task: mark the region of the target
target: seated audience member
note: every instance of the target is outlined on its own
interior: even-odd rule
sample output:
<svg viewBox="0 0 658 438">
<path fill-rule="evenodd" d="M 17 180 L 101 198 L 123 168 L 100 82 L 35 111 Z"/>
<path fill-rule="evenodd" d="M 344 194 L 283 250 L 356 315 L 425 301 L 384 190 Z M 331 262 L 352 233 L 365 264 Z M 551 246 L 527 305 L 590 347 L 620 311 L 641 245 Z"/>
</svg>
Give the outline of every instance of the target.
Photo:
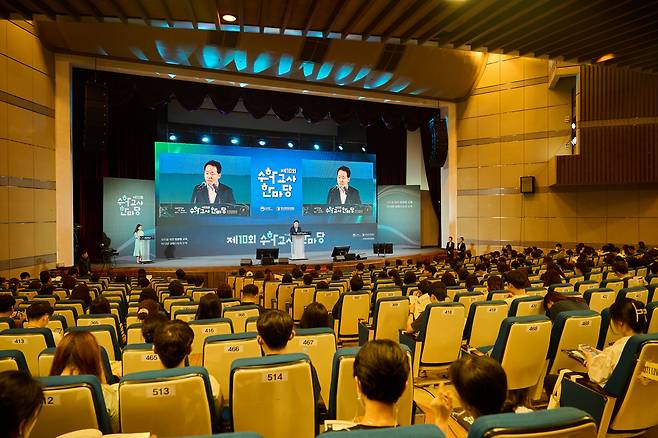
<svg viewBox="0 0 658 438">
<path fill-rule="evenodd" d="M 111 314 L 111 306 L 109 301 L 104 296 L 100 296 L 93 300 L 89 307 L 89 315 L 107 315 Z M 125 343 L 126 341 L 126 335 L 123 328 L 123 325 L 119 323 L 118 325 L 119 333 L 117 333 L 118 338 L 120 342 Z"/>
<path fill-rule="evenodd" d="M 504 299 L 508 304 L 512 303 L 514 299 L 522 296 L 526 296 L 526 292 L 525 288 L 527 283 L 527 277 L 522 271 L 518 270 L 510 270 L 505 274 L 507 285 L 508 297 Z"/>
<path fill-rule="evenodd" d="M 42 285 L 48 284 L 51 283 L 51 276 L 49 271 L 48 270 L 44 270 L 40 272 L 40 281 Z"/>
<path fill-rule="evenodd" d="M 113 425 L 113 430 L 118 430 L 119 417 L 118 384 L 109 384 L 108 379 L 103 370 L 100 348 L 94 336 L 89 332 L 82 331 L 67 333 L 57 347 L 49 375 L 54 376 L 87 375 L 93 375 L 97 377 L 101 385 L 106 407 Z"/>
<path fill-rule="evenodd" d="M 452 363 L 449 369 L 449 377 L 463 407 L 469 415 L 475 419 L 481 416 L 511 411 L 512 407 L 506 404 L 507 390 L 507 381 L 505 371 L 497 361 L 487 356 L 467 355 Z M 447 438 L 455 438 L 459 436 L 465 436 L 465 431 L 454 421 L 450 420 L 453 403 L 450 393 L 445 390 L 441 383 L 437 397 L 430 403 L 435 415 L 435 424 L 443 431 Z"/>
<path fill-rule="evenodd" d="M 403 295 L 407 295 L 407 290 L 408 288 L 416 285 L 417 279 L 415 272 L 411 271 L 407 271 L 404 275 L 403 285 L 402 287 L 403 291 Z"/>
<path fill-rule="evenodd" d="M 220 283 L 218 287 L 216 292 L 218 296 L 218 298 L 222 299 L 223 298 L 232 298 L 233 296 L 233 292 L 231 286 L 225 283 Z"/>
<path fill-rule="evenodd" d="M 332 328 L 332 321 L 326 308 L 322 303 L 312 302 L 305 308 L 300 320 L 300 328 L 304 329 L 311 328 Z"/>
<path fill-rule="evenodd" d="M 84 276 L 88 275 L 91 271 L 91 263 L 88 252 L 85 250 L 83 250 L 80 256 L 79 262 L 78 263 L 78 267 L 80 276 Z"/>
<path fill-rule="evenodd" d="M 309 274 L 304 274 L 302 278 L 303 284 L 305 286 L 311 286 L 313 282 L 313 277 Z"/>
<path fill-rule="evenodd" d="M 160 307 L 157 301 L 149 298 L 139 302 L 137 314 L 138 320 L 142 321 L 159 313 Z"/>
<path fill-rule="evenodd" d="M 248 284 L 243 287 L 242 298 L 240 302 L 241 305 L 254 305 L 258 306 L 259 314 L 265 313 L 266 309 L 259 304 L 259 300 L 258 287 L 253 284 Z"/>
<path fill-rule="evenodd" d="M 27 289 L 39 291 L 37 290 L 40 290 L 42 286 L 42 284 L 39 279 L 34 279 L 29 282 Z"/>
<path fill-rule="evenodd" d="M 543 304 L 546 314 L 554 323 L 559 313 L 572 310 L 589 310 L 589 307 L 585 300 L 579 297 L 570 297 L 555 291 L 550 291 L 545 295 Z"/>
<path fill-rule="evenodd" d="M 158 295 L 156 291 L 151 287 L 150 286 L 145 288 L 140 292 L 140 294 L 138 298 L 138 303 L 140 303 L 148 298 L 157 302 L 158 300 Z"/>
<path fill-rule="evenodd" d="M 170 292 L 170 297 L 177 297 L 185 295 L 184 285 L 183 285 L 181 281 L 177 280 L 172 280 L 169 285 L 168 288 L 169 294 Z"/>
<path fill-rule="evenodd" d="M 325 290 L 329 289 L 329 283 L 323 280 L 320 280 L 316 285 L 316 290 L 320 290 L 324 289 Z"/>
<path fill-rule="evenodd" d="M 180 268 L 175 271 L 176 278 L 181 281 L 185 279 L 186 279 L 186 274 L 184 270 Z"/>
<path fill-rule="evenodd" d="M 446 287 L 454 286 L 458 285 L 453 274 L 449 272 L 445 272 L 441 277 L 441 282 L 446 285 Z"/>
<path fill-rule="evenodd" d="M 30 279 L 30 273 L 26 271 L 22 271 L 19 276 L 21 281 L 24 282 L 28 282 Z"/>
<path fill-rule="evenodd" d="M 48 283 L 43 285 L 39 291 L 39 295 L 47 295 L 52 296 L 54 292 L 55 288 L 55 287 L 52 283 Z M 56 297 L 57 301 L 60 298 Z"/>
<path fill-rule="evenodd" d="M 191 347 L 194 337 L 194 332 L 185 321 L 177 320 L 169 320 L 157 325 L 153 337 L 153 348 L 165 368 L 184 368 L 186 365 L 186 360 L 191 352 Z M 211 375 L 209 375 L 213 398 L 215 399 L 215 407 L 218 412 L 222 405 L 222 396 L 221 389 L 217 380 Z"/>
<path fill-rule="evenodd" d="M 479 279 L 477 275 L 475 274 L 469 274 L 465 279 L 465 285 L 468 291 L 473 291 L 473 288 L 480 285 Z"/>
<path fill-rule="evenodd" d="M 220 318 L 221 316 L 221 307 L 219 299 L 216 293 L 209 293 L 201 297 L 197 310 L 195 317 L 195 320 L 200 320 Z"/>
<path fill-rule="evenodd" d="M 26 320 L 26 316 L 24 312 L 17 311 L 15 310 L 16 300 L 12 295 L 8 294 L 0 294 L 0 317 L 5 318 L 9 318 L 13 319 L 14 327 L 18 328 L 22 328 L 23 324 Z"/>
<path fill-rule="evenodd" d="M 503 290 L 504 288 L 503 282 L 501 277 L 498 275 L 491 275 L 487 278 L 486 283 L 487 281 L 487 287 L 489 292 Z"/>
<path fill-rule="evenodd" d="M 145 343 L 153 343 L 154 334 L 160 324 L 162 324 L 168 321 L 168 318 L 164 315 L 160 313 L 156 313 L 142 320 L 142 335 Z"/>
<path fill-rule="evenodd" d="M 146 288 L 150 286 L 151 286 L 150 280 L 145 276 L 139 276 L 137 282 L 139 287 L 142 288 Z"/>
<path fill-rule="evenodd" d="M 69 297 L 70 300 L 81 300 L 83 303 L 83 308 L 86 310 L 91 303 L 92 299 L 90 293 L 89 287 L 85 283 L 81 283 L 76 285 Z"/>
<path fill-rule="evenodd" d="M 628 298 L 618 298 L 610 307 L 610 325 L 613 332 L 622 335 L 618 340 L 595 355 L 587 351 L 581 351 L 585 359 L 585 365 L 589 380 L 602 386 L 607 382 L 619 362 L 625 346 L 631 336 L 646 333 L 648 325 L 647 310 L 642 302 Z M 547 376 L 545 387 L 549 393 L 552 382 L 556 380 L 548 408 L 558 407 L 561 391 L 561 381 L 566 370 L 561 372 L 558 378 Z"/>
<path fill-rule="evenodd" d="M 612 279 L 616 278 L 621 279 L 625 279 L 629 277 L 628 266 L 625 261 L 618 261 L 612 264 L 612 272 L 608 273 L 607 279 Z"/>
<path fill-rule="evenodd" d="M 292 284 L 293 280 L 291 274 L 287 273 L 282 276 L 281 284 Z"/>
<path fill-rule="evenodd" d="M 411 302 L 409 308 L 409 315 L 406 332 L 410 333 L 415 333 L 421 330 L 424 321 L 429 315 L 428 309 L 426 309 L 427 304 L 441 302 L 445 301 L 447 297 L 447 288 L 440 280 L 435 282 L 429 282 L 427 289 L 427 294 L 429 298 L 429 302 L 425 301 Z M 416 310 L 416 306 L 424 306 L 422 311 L 417 318 L 416 316 L 418 313 Z"/>
<path fill-rule="evenodd" d="M 559 284 L 563 283 L 563 279 L 559 271 L 554 269 L 550 269 L 542 274 L 541 279 L 543 282 L 543 286 L 547 288 L 554 284 Z"/>
<path fill-rule="evenodd" d="M 0 373 L 0 436 L 8 438 L 29 438 L 44 403 L 44 398 L 42 386 L 39 382 L 31 377 L 29 373 L 21 371 L 9 370 Z"/>
<path fill-rule="evenodd" d="M 353 420 L 355 424 L 345 430 L 355 430 L 385 428 L 399 426 L 396 403 L 405 391 L 410 370 L 409 361 L 407 355 L 396 342 L 389 340 L 374 340 L 366 343 L 359 350 L 354 361 L 353 372 L 356 383 L 357 397 L 364 406 L 364 415 Z"/>
<path fill-rule="evenodd" d="M 257 340 L 265 356 L 292 353 L 288 349 L 288 343 L 295 337 L 294 324 L 292 318 L 288 313 L 277 309 L 272 309 L 260 315 L 257 321 Z M 311 363 L 312 378 L 313 380 L 314 391 L 317 397 L 316 401 L 319 405 L 322 403 L 319 380 L 315 369 Z"/>
<path fill-rule="evenodd" d="M 362 290 L 364 286 L 363 279 L 359 276 L 354 275 L 350 280 L 350 292 L 357 292 Z M 332 315 L 334 319 L 340 319 L 340 315 L 342 308 L 344 294 L 341 294 L 338 300 L 335 304 L 332 310 Z M 316 287 L 316 289 L 328 289 L 328 284 L 326 288 L 324 287 L 320 288 L 320 283 L 324 283 L 321 280 Z M 373 298 L 375 295 L 373 293 Z"/>
<path fill-rule="evenodd" d="M 35 302 L 28 307 L 26 311 L 27 321 L 24 326 L 26 328 L 46 328 L 49 322 L 49 318 L 54 312 L 53 308 L 51 307 L 49 303 L 41 301 L 42 302 Z M 61 340 L 61 335 L 51 330 L 56 346 Z"/>
<path fill-rule="evenodd" d="M 66 290 L 69 297 L 70 299 L 70 295 L 77 284 L 77 281 L 75 277 L 70 275 L 66 275 L 62 280 L 62 288 Z"/>
</svg>

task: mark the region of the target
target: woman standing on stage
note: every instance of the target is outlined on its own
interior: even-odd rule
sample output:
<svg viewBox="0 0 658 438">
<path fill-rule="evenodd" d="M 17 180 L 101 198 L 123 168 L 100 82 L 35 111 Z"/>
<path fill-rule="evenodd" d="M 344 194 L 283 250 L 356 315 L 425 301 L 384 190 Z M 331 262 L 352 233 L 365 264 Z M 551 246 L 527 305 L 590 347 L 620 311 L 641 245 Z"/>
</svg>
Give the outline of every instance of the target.
<svg viewBox="0 0 658 438">
<path fill-rule="evenodd" d="M 137 224 L 137 225 L 134 231 L 135 245 L 133 254 L 136 258 L 137 263 L 141 263 L 142 259 L 142 245 L 141 238 L 144 234 L 143 228 L 141 224 Z"/>
</svg>

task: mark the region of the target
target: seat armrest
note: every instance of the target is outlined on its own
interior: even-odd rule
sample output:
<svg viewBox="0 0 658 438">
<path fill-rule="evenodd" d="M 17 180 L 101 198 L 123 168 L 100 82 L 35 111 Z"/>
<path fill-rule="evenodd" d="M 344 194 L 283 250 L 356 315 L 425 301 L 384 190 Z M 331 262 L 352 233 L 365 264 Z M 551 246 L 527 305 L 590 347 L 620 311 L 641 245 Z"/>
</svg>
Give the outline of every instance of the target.
<svg viewBox="0 0 658 438">
<path fill-rule="evenodd" d="M 611 402 L 613 406 L 616 399 L 607 395 L 602 387 L 583 376 L 579 378 L 575 376 L 574 380 L 565 376 L 561 384 L 561 389 L 560 406 L 564 407 L 566 406 L 578 408 L 590 414 L 594 419 L 599 429 L 607 406 Z M 608 425 L 603 425 L 606 429 Z"/>
<path fill-rule="evenodd" d="M 475 356 L 486 356 L 487 354 L 467 344 L 465 344 L 460 347 L 462 354 L 462 355 L 467 354 Z"/>
<path fill-rule="evenodd" d="M 364 345 L 369 339 L 370 341 L 370 335 L 373 330 L 372 326 L 369 324 L 364 320 L 360 320 L 358 325 L 359 343 L 360 346 Z"/>
</svg>

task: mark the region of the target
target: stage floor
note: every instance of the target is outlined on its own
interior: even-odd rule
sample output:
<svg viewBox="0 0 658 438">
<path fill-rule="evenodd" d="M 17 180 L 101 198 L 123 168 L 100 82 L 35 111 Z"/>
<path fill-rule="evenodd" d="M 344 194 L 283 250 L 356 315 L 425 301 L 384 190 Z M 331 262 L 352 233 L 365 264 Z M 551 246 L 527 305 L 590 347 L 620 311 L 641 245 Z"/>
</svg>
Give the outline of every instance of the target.
<svg viewBox="0 0 658 438">
<path fill-rule="evenodd" d="M 116 257 L 116 264 L 112 267 L 115 269 L 123 269 L 128 268 L 133 269 L 143 267 L 146 269 L 175 269 L 180 268 L 187 269 L 191 268 L 208 269 L 220 267 L 227 267 L 238 266 L 241 258 L 250 258 L 255 265 L 260 266 L 260 261 L 256 260 L 252 255 L 231 255 L 229 256 L 213 256 L 193 257 L 170 259 L 159 259 L 147 264 L 139 264 L 135 262 L 135 258 L 131 256 L 126 256 Z M 430 247 L 428 248 L 422 248 L 400 249 L 393 254 L 389 254 L 385 256 L 380 256 L 374 255 L 365 251 L 354 251 L 361 257 L 367 257 L 364 263 L 374 263 L 397 259 L 418 258 L 435 254 L 442 249 L 435 247 Z M 306 252 L 307 260 L 290 260 L 289 265 L 312 264 L 310 265 L 332 263 L 331 252 L 319 251 L 317 252 Z M 352 261 L 349 263 L 355 263 L 359 261 Z"/>
</svg>

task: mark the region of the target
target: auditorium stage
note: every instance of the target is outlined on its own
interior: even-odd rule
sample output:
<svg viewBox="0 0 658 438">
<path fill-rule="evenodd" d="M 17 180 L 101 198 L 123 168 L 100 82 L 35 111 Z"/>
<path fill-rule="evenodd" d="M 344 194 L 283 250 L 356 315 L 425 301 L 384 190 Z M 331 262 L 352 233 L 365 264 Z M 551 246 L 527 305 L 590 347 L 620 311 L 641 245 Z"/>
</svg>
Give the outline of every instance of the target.
<svg viewBox="0 0 658 438">
<path fill-rule="evenodd" d="M 254 264 L 250 269 L 256 270 L 269 268 L 275 271 L 288 270 L 294 265 L 306 264 L 311 265 L 320 264 L 324 265 L 333 262 L 329 252 L 324 251 L 306 252 L 307 259 L 290 261 L 287 265 L 281 264 L 261 267 L 260 262 L 251 255 L 212 256 L 179 258 L 173 259 L 157 259 L 147 264 L 137 264 L 133 256 L 124 256 L 116 257 L 114 265 L 94 265 L 94 269 L 119 271 L 132 272 L 142 268 L 150 272 L 171 271 L 180 268 L 192 272 L 224 272 L 236 270 L 240 267 L 239 262 L 241 258 L 251 259 Z M 427 247 L 429 248 L 399 249 L 393 254 L 389 254 L 385 256 L 377 256 L 366 250 L 353 252 L 362 258 L 367 256 L 367 259 L 342 262 L 334 262 L 335 266 L 350 268 L 360 261 L 367 265 L 371 263 L 379 265 L 383 264 L 385 260 L 390 260 L 394 264 L 395 259 L 401 259 L 405 261 L 410 258 L 415 261 L 433 257 L 437 255 L 441 257 L 445 256 L 445 250 L 437 247 Z"/>
</svg>

